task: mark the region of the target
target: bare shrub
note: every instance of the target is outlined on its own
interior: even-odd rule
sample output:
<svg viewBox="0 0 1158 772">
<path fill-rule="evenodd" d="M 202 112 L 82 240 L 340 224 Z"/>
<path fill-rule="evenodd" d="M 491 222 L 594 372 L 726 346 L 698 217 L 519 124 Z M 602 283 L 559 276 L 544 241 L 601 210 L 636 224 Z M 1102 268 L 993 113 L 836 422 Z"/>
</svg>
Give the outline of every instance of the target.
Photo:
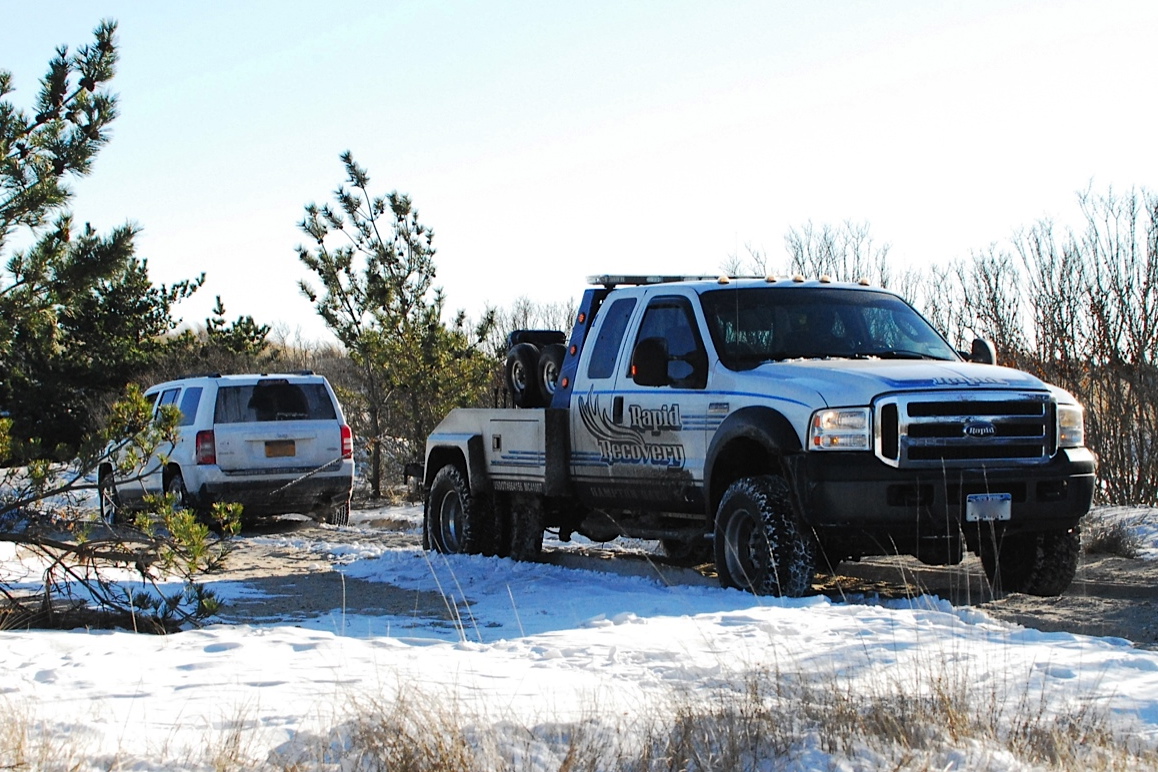
<svg viewBox="0 0 1158 772">
<path fill-rule="evenodd" d="M 669 771 L 696 772 L 769 769 L 817 763 L 843 768 L 847 764 L 911 771 L 952 768 L 1004 769 L 1011 760 L 1036 768 L 1068 770 L 1149 768 L 1158 761 L 1157 749 L 1111 728 L 1108 712 L 1091 699 L 1058 709 L 1040 692 L 974 679 L 962 668 L 946 668 L 940 657 L 909 670 L 883 675 L 866 683 L 839 674 L 805 675 L 775 671 L 739 672 L 710 690 L 680 692 L 629 712 L 589 708 L 584 717 L 567 721 L 542 720 L 532 725 L 467 709 L 453 700 L 407 687 L 390 699 L 356 700 L 351 718 L 322 738 L 305 738 L 296 746 L 279 749 L 270 759 L 277 768 L 297 770 L 327 768 L 341 758 L 344 768 L 412 772 L 537 770 L 651 772 Z"/>
<path fill-rule="evenodd" d="M 1086 554 L 1115 556 L 1132 559 L 1140 557 L 1143 547 L 1143 542 L 1136 529 L 1128 519 L 1112 516 L 1110 511 L 1102 509 L 1095 509 L 1088 515 L 1083 524 L 1082 541 L 1082 549 Z"/>
</svg>

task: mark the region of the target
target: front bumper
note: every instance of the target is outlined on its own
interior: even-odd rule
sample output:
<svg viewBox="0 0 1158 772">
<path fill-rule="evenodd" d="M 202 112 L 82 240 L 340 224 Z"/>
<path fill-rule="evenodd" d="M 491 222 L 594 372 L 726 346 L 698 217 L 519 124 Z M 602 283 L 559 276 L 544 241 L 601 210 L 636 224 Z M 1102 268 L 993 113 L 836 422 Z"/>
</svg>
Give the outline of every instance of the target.
<svg viewBox="0 0 1158 772">
<path fill-rule="evenodd" d="M 796 486 L 806 521 L 814 528 L 822 541 L 849 555 L 897 553 L 922 554 L 933 562 L 954 562 L 952 543 L 946 556 L 935 554 L 948 543 L 963 537 L 970 549 L 976 550 L 979 529 L 992 527 L 1004 533 L 1073 529 L 1090 508 L 1095 488 L 1095 458 L 1086 448 L 1060 450 L 1047 465 L 926 469 L 898 469 L 885 465 L 868 453 L 805 453 L 795 459 Z M 974 493 L 1008 493 L 1012 495 L 1011 520 L 992 523 L 964 523 L 965 497 Z"/>
</svg>

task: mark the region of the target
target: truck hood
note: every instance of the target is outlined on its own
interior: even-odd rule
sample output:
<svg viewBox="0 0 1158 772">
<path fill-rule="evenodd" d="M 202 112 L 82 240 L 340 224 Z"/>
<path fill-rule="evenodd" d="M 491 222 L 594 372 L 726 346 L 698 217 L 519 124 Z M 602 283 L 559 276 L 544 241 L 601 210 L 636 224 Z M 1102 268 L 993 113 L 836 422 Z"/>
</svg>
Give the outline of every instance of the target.
<svg viewBox="0 0 1158 772">
<path fill-rule="evenodd" d="M 898 392 L 976 389 L 1052 391 L 1064 400 L 1065 393 L 1026 373 L 1005 367 L 965 362 L 921 360 L 862 360 L 832 359 L 828 360 L 796 360 L 768 363 L 738 376 L 740 380 L 753 379 L 748 384 L 761 392 L 776 394 L 784 389 L 815 392 L 829 406 L 848 406 L 867 405 L 878 395 Z"/>
</svg>

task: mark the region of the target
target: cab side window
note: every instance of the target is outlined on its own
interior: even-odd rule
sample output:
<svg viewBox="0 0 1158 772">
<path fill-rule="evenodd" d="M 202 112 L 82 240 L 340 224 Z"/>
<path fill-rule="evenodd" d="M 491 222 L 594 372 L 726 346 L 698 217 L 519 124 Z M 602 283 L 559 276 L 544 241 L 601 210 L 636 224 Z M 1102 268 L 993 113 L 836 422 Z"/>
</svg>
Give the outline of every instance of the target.
<svg viewBox="0 0 1158 772">
<path fill-rule="evenodd" d="M 667 353 L 667 377 L 672 387 L 699 389 L 706 387 L 707 367 L 706 353 L 690 303 L 684 297 L 661 297 L 653 300 L 645 311 L 635 343 L 651 338 L 659 338 L 665 342 Z"/>
<path fill-rule="evenodd" d="M 594 344 L 588 365 L 587 377 L 591 379 L 604 379 L 612 377 L 615 373 L 615 364 L 627 325 L 636 304 L 636 298 L 623 298 L 613 302 L 610 307 L 602 310 L 604 320 Z"/>
</svg>

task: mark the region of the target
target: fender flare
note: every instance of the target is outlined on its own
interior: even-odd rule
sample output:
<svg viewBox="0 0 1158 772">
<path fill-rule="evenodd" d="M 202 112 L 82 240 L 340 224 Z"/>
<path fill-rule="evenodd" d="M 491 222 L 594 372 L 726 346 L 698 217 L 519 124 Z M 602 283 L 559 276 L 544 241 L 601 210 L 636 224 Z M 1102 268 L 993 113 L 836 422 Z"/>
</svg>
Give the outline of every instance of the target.
<svg viewBox="0 0 1158 772">
<path fill-rule="evenodd" d="M 798 434 L 784 415 L 772 408 L 764 406 L 751 406 L 736 411 L 728 416 L 716 431 L 706 453 L 704 473 L 705 504 L 709 521 L 714 521 L 716 509 L 728 485 L 740 476 L 781 471 L 786 472 L 796 464 L 788 459 L 801 454 L 802 448 Z M 753 455 L 749 452 L 744 453 L 745 467 L 739 475 L 716 469 L 719 464 L 729 462 L 729 450 L 736 448 L 739 443 L 750 450 L 754 445 L 764 452 Z M 789 484 L 795 487 L 794 475 L 787 475 Z"/>
<path fill-rule="evenodd" d="M 429 449 L 424 469 L 424 485 L 428 490 L 434 477 L 441 468 L 448 464 L 455 464 L 467 477 L 472 495 L 478 495 L 488 493 L 490 489 L 489 478 L 487 474 L 482 435 L 474 434 L 465 438 L 457 437 L 433 446 Z"/>
</svg>

